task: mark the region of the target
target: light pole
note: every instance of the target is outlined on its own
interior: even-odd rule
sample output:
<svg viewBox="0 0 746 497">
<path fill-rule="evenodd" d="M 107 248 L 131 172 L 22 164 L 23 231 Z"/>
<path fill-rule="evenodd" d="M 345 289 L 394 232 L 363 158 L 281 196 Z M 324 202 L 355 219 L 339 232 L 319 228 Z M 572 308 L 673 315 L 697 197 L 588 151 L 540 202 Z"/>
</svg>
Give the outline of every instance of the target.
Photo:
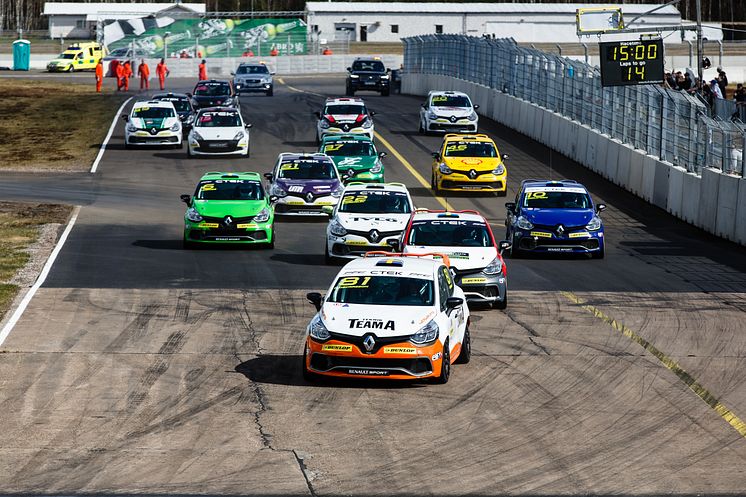
<svg viewBox="0 0 746 497">
<path fill-rule="evenodd" d="M 166 31 L 164 34 L 164 48 L 163 59 L 168 58 L 167 46 L 168 42 L 168 37 L 169 37 L 171 33 L 170 31 Z"/>
<path fill-rule="evenodd" d="M 697 26 L 696 24 L 697 46 L 698 68 L 698 76 L 700 85 L 699 92 L 704 88 L 703 73 L 703 57 L 704 55 L 702 33 L 701 4 L 701 0 L 696 0 L 696 18 Z"/>
</svg>

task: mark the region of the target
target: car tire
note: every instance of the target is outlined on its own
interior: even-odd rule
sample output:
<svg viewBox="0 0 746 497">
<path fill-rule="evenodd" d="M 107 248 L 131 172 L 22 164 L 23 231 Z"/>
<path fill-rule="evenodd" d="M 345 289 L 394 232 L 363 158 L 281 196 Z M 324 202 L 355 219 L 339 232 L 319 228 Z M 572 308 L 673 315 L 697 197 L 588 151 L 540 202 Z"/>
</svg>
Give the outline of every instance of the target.
<svg viewBox="0 0 746 497">
<path fill-rule="evenodd" d="M 319 379 L 319 375 L 308 370 L 306 366 L 306 358 L 307 358 L 305 350 L 305 345 L 304 347 L 304 352 L 302 358 L 302 362 L 301 366 L 303 379 L 309 383 L 316 383 Z"/>
<path fill-rule="evenodd" d="M 445 384 L 449 381 L 451 365 L 450 360 L 449 342 L 448 337 L 444 344 L 441 361 L 442 362 L 440 375 L 435 378 L 435 383 L 440 384 Z"/>
<path fill-rule="evenodd" d="M 251 156 L 251 150 L 252 149 L 248 148 L 246 154 L 246 158 L 250 158 Z"/>
<path fill-rule="evenodd" d="M 354 96 L 355 91 L 349 86 L 347 86 L 346 89 L 346 96 L 350 97 Z"/>
<path fill-rule="evenodd" d="M 196 244 L 193 242 L 189 241 L 185 238 L 183 238 L 183 241 L 182 246 L 184 250 L 193 250 L 197 248 Z"/>
<path fill-rule="evenodd" d="M 505 297 L 501 300 L 497 300 L 493 303 L 493 307 L 496 309 L 500 310 L 504 310 L 507 308 L 508 300 L 507 288 L 506 291 Z"/>
<path fill-rule="evenodd" d="M 334 258 L 330 254 L 328 248 L 328 243 L 325 242 L 325 251 L 324 249 L 325 263 L 327 265 L 332 265 L 336 262 Z"/>
<path fill-rule="evenodd" d="M 68 72 L 71 73 L 75 72 L 75 68 L 74 68 L 73 64 L 71 64 L 68 69 Z"/>
<path fill-rule="evenodd" d="M 462 345 L 461 350 L 457 359 L 455 362 L 459 364 L 467 364 L 470 362 L 471 352 L 471 345 L 470 332 L 467 324 L 462 341 Z"/>
<path fill-rule="evenodd" d="M 431 181 L 431 185 L 432 189 L 435 194 L 439 194 L 440 190 L 438 185 L 437 180 L 435 173 L 433 173 L 432 176 Z"/>
<path fill-rule="evenodd" d="M 419 126 L 419 134 L 423 135 L 425 134 L 425 130 L 423 126 L 422 122 L 420 119 Z"/>
<path fill-rule="evenodd" d="M 605 242 L 600 245 L 600 250 L 592 253 L 592 258 L 595 259 L 604 259 L 605 255 Z"/>
<path fill-rule="evenodd" d="M 389 96 L 390 94 L 390 89 L 385 89 L 387 90 L 383 90 L 381 93 L 382 96 Z"/>
<path fill-rule="evenodd" d="M 521 256 L 520 250 L 518 248 L 515 243 L 515 236 L 511 236 L 510 238 L 511 242 L 511 247 L 509 252 L 511 260 L 512 259 L 519 259 Z"/>
<path fill-rule="evenodd" d="M 266 91 L 266 96 L 270 97 L 273 96 L 273 87 L 270 87 L 270 89 Z"/>
</svg>

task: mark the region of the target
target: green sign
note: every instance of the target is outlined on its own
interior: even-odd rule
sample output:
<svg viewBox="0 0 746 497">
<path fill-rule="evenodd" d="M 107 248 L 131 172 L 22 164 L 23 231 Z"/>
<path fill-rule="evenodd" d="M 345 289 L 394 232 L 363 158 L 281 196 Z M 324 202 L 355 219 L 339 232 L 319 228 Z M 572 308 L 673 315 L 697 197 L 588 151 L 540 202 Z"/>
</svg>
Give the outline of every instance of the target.
<svg viewBox="0 0 746 497">
<path fill-rule="evenodd" d="M 168 25 L 149 29 L 139 35 L 127 35 L 106 45 L 109 51 L 135 46 L 136 53 L 144 53 L 153 58 L 168 57 L 189 57 L 193 58 L 212 57 L 269 56 L 275 49 L 279 55 L 297 55 L 306 53 L 307 26 L 301 19 L 181 19 Z"/>
</svg>

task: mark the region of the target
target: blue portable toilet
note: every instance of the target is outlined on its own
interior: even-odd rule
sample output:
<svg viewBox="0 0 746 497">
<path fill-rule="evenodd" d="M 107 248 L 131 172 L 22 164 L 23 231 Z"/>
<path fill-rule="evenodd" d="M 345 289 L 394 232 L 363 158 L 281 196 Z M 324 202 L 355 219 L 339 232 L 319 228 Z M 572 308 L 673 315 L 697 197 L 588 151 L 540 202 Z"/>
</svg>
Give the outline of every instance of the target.
<svg viewBox="0 0 746 497">
<path fill-rule="evenodd" d="M 20 39 L 13 42 L 13 57 L 14 65 L 13 69 L 16 71 L 28 71 L 30 66 L 30 42 L 27 40 Z"/>
</svg>

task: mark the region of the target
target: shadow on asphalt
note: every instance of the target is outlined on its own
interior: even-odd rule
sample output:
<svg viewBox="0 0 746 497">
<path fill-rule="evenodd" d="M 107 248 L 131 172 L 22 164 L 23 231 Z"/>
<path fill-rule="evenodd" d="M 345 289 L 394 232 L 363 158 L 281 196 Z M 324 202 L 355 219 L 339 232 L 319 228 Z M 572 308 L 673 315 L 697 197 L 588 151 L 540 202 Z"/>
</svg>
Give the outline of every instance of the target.
<svg viewBox="0 0 746 497">
<path fill-rule="evenodd" d="M 291 146 L 292 147 L 311 148 L 315 151 L 319 148 L 315 141 L 311 140 L 312 141 L 283 141 L 283 145 Z"/>
<path fill-rule="evenodd" d="M 211 243 L 202 245 L 198 244 L 193 247 L 195 248 L 183 249 L 183 243 L 181 239 L 172 239 L 170 240 L 137 240 L 131 244 L 134 246 L 158 250 L 196 251 L 207 251 L 211 250 L 218 251 L 232 251 L 268 250 L 263 244 L 230 244 L 232 243 L 221 244 Z"/>
<path fill-rule="evenodd" d="M 308 254 L 286 253 L 276 253 L 270 256 L 270 260 L 287 263 L 289 264 L 300 265 L 326 266 L 324 254 Z"/>
</svg>

